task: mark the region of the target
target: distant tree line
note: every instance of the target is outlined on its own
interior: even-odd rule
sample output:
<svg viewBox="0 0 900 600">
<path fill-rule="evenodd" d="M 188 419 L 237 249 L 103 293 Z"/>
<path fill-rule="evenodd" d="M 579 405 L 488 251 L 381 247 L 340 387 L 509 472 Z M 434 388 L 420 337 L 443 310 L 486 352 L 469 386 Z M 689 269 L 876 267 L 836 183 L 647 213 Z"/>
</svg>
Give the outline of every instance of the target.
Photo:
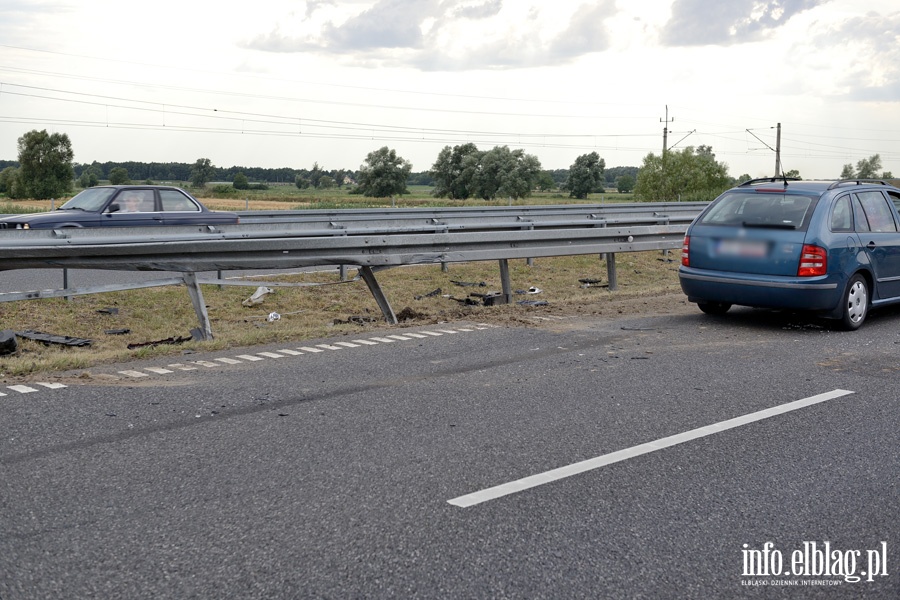
<svg viewBox="0 0 900 600">
<path fill-rule="evenodd" d="M 269 184 L 294 185 L 299 188 L 323 189 L 348 186 L 352 193 L 383 197 L 408 193 L 408 185 L 433 185 L 433 196 L 455 199 L 480 198 L 485 200 L 525 198 L 535 191 L 560 191 L 580 200 L 614 186 L 618 192 L 633 192 L 636 199 L 650 201 L 709 200 L 735 184 L 750 179 L 748 173 L 735 178 L 728 175 L 727 164 L 717 161 L 712 147 L 704 145 L 645 156 L 641 167 L 618 167 L 607 169 L 603 158 L 595 151 L 578 156 L 568 169 L 544 170 L 536 156 L 503 145 L 482 151 L 473 143 L 443 148 L 429 171 L 413 173 L 411 163 L 386 146 L 370 153 L 358 170 L 326 169 L 315 163 L 308 169 L 281 168 L 275 169 L 235 166 L 224 168 L 217 167 L 207 158 L 200 158 L 194 164 L 180 163 L 106 162 L 74 163 L 71 142 L 66 134 L 33 130 L 18 139 L 18 161 L 0 161 L 0 193 L 12 198 L 46 199 L 68 195 L 75 185 L 84 188 L 96 185 L 102 180 L 115 184 L 137 183 L 186 182 L 199 189 L 215 181 L 228 190 L 266 189 Z M 853 165 L 844 165 L 841 178 L 892 178 L 891 172 L 883 171 L 880 155 L 876 154 Z M 787 177 L 801 177 L 797 170 L 785 172 Z"/>
</svg>

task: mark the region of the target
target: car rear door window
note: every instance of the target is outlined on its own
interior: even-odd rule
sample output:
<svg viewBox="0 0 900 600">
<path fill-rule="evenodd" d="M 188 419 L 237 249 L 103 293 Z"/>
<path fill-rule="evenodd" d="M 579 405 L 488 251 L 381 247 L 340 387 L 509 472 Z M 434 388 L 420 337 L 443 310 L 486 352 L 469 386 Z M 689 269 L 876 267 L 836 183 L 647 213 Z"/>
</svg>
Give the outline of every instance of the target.
<svg viewBox="0 0 900 600">
<path fill-rule="evenodd" d="M 889 206 L 885 197 L 880 191 L 864 191 L 856 194 L 862 207 L 866 217 L 869 229 L 868 230 L 874 232 L 897 232 L 897 226 L 893 216 L 893 212 Z"/>
<path fill-rule="evenodd" d="M 200 207 L 184 194 L 174 190 L 160 190 L 160 197 L 162 205 L 162 210 L 166 212 L 200 212 Z"/>
</svg>

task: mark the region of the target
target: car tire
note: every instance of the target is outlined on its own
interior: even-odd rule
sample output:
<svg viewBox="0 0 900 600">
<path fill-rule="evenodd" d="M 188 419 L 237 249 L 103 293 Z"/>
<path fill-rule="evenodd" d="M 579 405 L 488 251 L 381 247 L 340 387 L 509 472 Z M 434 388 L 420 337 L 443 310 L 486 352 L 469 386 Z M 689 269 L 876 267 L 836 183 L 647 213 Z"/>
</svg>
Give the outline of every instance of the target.
<svg viewBox="0 0 900 600">
<path fill-rule="evenodd" d="M 718 316 L 723 315 L 728 312 L 732 305 L 730 303 L 716 302 L 699 302 L 697 305 L 700 310 L 706 314 Z"/>
<path fill-rule="evenodd" d="M 849 281 L 842 298 L 841 325 L 843 329 L 850 331 L 858 329 L 864 322 L 870 308 L 869 287 L 866 278 L 859 274 L 855 274 Z"/>
</svg>

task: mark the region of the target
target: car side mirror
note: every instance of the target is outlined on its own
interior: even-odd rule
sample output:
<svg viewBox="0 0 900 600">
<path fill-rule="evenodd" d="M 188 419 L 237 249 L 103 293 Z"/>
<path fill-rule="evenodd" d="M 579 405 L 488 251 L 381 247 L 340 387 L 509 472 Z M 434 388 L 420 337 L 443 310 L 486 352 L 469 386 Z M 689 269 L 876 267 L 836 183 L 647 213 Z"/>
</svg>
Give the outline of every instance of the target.
<svg viewBox="0 0 900 600">
<path fill-rule="evenodd" d="M 112 213 L 120 211 L 120 205 L 116 203 L 111 203 L 107 209 L 107 213 Z"/>
</svg>

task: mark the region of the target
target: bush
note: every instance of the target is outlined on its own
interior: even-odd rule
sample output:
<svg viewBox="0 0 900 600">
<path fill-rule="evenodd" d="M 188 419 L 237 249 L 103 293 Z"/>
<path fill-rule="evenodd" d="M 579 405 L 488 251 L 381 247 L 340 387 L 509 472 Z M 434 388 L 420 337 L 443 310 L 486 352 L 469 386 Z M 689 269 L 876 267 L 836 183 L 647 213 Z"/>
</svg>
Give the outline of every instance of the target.
<svg viewBox="0 0 900 600">
<path fill-rule="evenodd" d="M 236 195 L 237 191 L 230 185 L 224 184 L 217 184 L 212 187 L 212 193 L 217 196 L 227 196 Z"/>
</svg>

